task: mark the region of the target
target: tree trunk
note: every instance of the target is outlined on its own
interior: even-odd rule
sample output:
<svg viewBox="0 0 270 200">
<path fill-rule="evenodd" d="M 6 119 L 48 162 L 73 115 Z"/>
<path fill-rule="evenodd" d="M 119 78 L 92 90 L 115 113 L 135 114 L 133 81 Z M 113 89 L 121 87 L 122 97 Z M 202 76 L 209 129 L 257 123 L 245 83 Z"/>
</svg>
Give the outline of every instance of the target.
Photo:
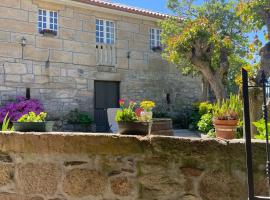
<svg viewBox="0 0 270 200">
<path fill-rule="evenodd" d="M 209 83 L 203 76 L 202 78 L 202 96 L 201 100 L 204 101 L 208 101 L 209 97 Z"/>
<path fill-rule="evenodd" d="M 211 88 L 213 91 L 217 100 L 220 101 L 221 101 L 226 98 L 226 89 L 224 84 L 223 83 L 223 75 L 221 78 L 220 74 L 216 74 L 211 70 L 209 66 L 205 66 L 200 69 L 200 70 L 204 77 L 209 83 Z"/>
</svg>

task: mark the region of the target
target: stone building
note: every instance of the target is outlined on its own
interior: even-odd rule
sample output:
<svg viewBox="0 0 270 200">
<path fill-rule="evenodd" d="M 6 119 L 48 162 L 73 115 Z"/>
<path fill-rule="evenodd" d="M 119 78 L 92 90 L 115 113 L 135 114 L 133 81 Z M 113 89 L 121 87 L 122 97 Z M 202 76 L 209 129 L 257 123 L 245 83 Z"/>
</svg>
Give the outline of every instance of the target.
<svg viewBox="0 0 270 200">
<path fill-rule="evenodd" d="M 160 31 L 157 22 L 166 17 L 166 15 L 137 8 L 95 0 L 0 0 L 0 90 L 1 104 L 11 100 L 20 95 L 25 95 L 26 88 L 30 89 L 31 97 L 40 99 L 44 105 L 47 112 L 54 117 L 60 117 L 72 109 L 77 108 L 91 113 L 101 129 L 105 127 L 106 115 L 104 109 L 116 106 L 119 98 L 138 100 L 149 99 L 156 101 L 158 106 L 164 108 L 168 111 L 180 112 L 184 110 L 201 97 L 201 82 L 199 77 L 183 77 L 175 67 L 162 59 L 160 47 Z"/>
</svg>

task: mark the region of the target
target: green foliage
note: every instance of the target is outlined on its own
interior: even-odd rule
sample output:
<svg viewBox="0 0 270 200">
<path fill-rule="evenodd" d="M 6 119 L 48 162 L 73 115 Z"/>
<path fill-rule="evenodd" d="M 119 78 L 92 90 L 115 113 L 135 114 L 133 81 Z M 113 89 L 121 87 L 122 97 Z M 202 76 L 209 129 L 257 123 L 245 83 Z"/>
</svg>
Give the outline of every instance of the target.
<svg viewBox="0 0 270 200">
<path fill-rule="evenodd" d="M 212 113 L 210 111 L 209 113 L 202 115 L 201 119 L 200 120 L 197 125 L 198 125 L 198 130 L 204 133 L 207 133 L 214 128 L 212 121 L 213 117 Z"/>
<path fill-rule="evenodd" d="M 84 112 L 80 111 L 77 109 L 70 111 L 68 115 L 67 116 L 67 122 L 70 124 L 91 124 L 93 121 L 89 113 L 88 112 Z"/>
<path fill-rule="evenodd" d="M 199 113 L 201 116 L 208 113 L 212 111 L 213 107 L 213 104 L 208 102 L 201 102 L 199 105 Z"/>
<path fill-rule="evenodd" d="M 268 16 L 263 14 L 269 12 L 269 1 L 267 0 L 241 0 L 238 5 L 237 8 L 237 13 L 240 17 L 241 16 L 243 23 L 245 23 L 247 27 L 252 28 L 256 30 L 261 30 L 265 25 L 265 17 L 269 17 Z"/>
<path fill-rule="evenodd" d="M 207 134 L 208 137 L 212 138 L 216 138 L 216 134 L 214 129 L 213 129 L 209 130 L 209 132 Z"/>
<path fill-rule="evenodd" d="M 3 121 L 2 126 L 2 132 L 10 131 L 14 131 L 14 128 L 13 125 L 10 129 L 10 118 L 8 118 L 8 113 L 7 113 Z"/>
<path fill-rule="evenodd" d="M 18 122 L 44 122 L 47 116 L 47 113 L 43 112 L 42 112 L 38 115 L 37 115 L 33 112 L 28 112 L 30 113 L 23 115 L 19 120 L 18 118 Z"/>
<path fill-rule="evenodd" d="M 162 42 L 167 45 L 164 56 L 170 61 L 176 64 L 180 64 L 185 60 L 184 64 L 189 63 L 188 68 L 193 68 L 189 70 L 182 68 L 186 71 L 194 71 L 194 67 L 191 63 L 187 55 L 191 53 L 193 49 L 196 45 L 203 44 L 204 48 L 208 48 L 207 54 L 202 55 L 204 60 L 202 60 L 211 63 L 210 67 L 214 70 L 220 68 L 220 59 L 221 49 L 225 48 L 231 56 L 233 56 L 245 53 L 245 49 L 242 47 L 246 47 L 248 41 L 242 30 L 241 18 L 236 13 L 235 9 L 236 5 L 236 1 L 212 0 L 205 0 L 201 6 L 194 6 L 193 1 L 187 0 L 169 0 L 168 5 L 174 12 L 180 16 L 184 16 L 185 20 L 180 21 L 176 18 L 171 18 L 161 22 L 162 31 Z"/>
<path fill-rule="evenodd" d="M 256 127 L 256 128 L 258 132 L 259 133 L 255 135 L 255 138 L 258 139 L 266 139 L 266 132 L 265 121 L 264 119 L 260 119 L 259 121 L 251 123 Z M 267 126 L 268 126 L 268 130 L 270 130 L 270 123 L 268 123 Z"/>
<path fill-rule="evenodd" d="M 191 114 L 189 116 L 189 125 L 190 129 L 197 130 L 199 129 L 198 125 L 200 121 L 202 116 L 212 111 L 212 109 L 213 105 L 211 103 L 207 102 L 197 102 L 199 103 L 194 103 L 193 106 Z M 203 125 L 203 123 L 205 122 L 201 122 L 202 127 Z"/>
<path fill-rule="evenodd" d="M 228 99 L 224 100 L 221 102 L 217 102 L 213 107 L 213 117 L 220 120 L 237 120 L 242 118 L 242 102 L 239 97 L 238 95 L 230 95 L 230 96 Z"/>
<path fill-rule="evenodd" d="M 116 122 L 133 122 L 137 120 L 137 117 L 135 111 L 134 113 L 134 108 L 136 104 L 132 102 L 130 103 L 129 103 L 128 107 L 124 107 L 124 105 L 121 106 L 121 110 L 118 110 L 116 114 L 116 119 L 115 117 Z"/>
</svg>

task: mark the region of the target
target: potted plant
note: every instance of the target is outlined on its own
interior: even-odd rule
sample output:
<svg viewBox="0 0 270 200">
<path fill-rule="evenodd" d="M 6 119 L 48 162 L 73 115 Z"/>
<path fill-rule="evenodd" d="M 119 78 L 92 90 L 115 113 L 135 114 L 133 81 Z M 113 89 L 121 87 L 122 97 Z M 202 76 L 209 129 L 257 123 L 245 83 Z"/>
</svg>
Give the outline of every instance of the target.
<svg viewBox="0 0 270 200">
<path fill-rule="evenodd" d="M 140 107 L 142 110 L 140 114 L 140 120 L 143 121 L 151 121 L 153 117 L 153 113 L 152 110 L 155 106 L 155 103 L 152 101 L 143 101 L 140 103 Z"/>
<path fill-rule="evenodd" d="M 73 109 L 75 110 L 71 110 L 66 117 L 67 121 L 67 124 L 65 124 L 65 130 L 71 131 L 86 132 L 95 132 L 96 130 L 94 123 L 93 125 L 93 120 L 88 112 L 80 111 L 77 109 Z"/>
<path fill-rule="evenodd" d="M 237 126 L 239 122 L 240 116 L 241 118 L 242 109 L 242 105 L 241 101 L 237 95 L 230 95 L 230 98 L 217 103 L 213 106 L 213 123 L 215 128 L 216 136 L 217 138 L 228 139 L 233 139 L 237 130 Z"/>
<path fill-rule="evenodd" d="M 52 30 L 48 29 L 44 29 L 39 32 L 39 33 L 44 35 L 47 36 L 56 36 L 57 35 L 57 31 Z"/>
<path fill-rule="evenodd" d="M 161 52 L 162 51 L 162 47 L 160 46 L 154 46 L 156 47 L 152 47 L 152 51 L 157 52 Z"/>
<path fill-rule="evenodd" d="M 143 120 L 146 119 L 141 117 L 141 113 L 144 112 L 142 108 L 137 109 L 135 113 L 135 106 L 137 105 L 134 101 L 130 101 L 127 106 L 125 106 L 125 102 L 124 100 L 120 100 L 119 102 L 121 110 L 118 110 L 116 114 L 116 120 L 118 124 L 120 134 L 135 135 L 146 135 L 150 134 L 152 122 L 151 119 Z"/>
<path fill-rule="evenodd" d="M 26 132 L 51 132 L 53 127 L 54 123 L 53 121 L 46 121 L 47 113 L 43 112 L 37 115 L 35 112 L 29 112 L 29 113 L 24 115 L 20 118 L 19 118 L 17 122 L 13 122 L 14 128 L 15 131 Z"/>
</svg>

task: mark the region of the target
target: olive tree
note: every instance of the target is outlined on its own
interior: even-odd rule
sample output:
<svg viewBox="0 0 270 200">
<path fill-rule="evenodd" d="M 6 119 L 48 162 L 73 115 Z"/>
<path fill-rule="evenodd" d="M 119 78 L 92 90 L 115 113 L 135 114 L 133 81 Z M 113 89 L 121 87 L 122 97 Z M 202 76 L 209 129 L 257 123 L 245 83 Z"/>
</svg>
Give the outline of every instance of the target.
<svg viewBox="0 0 270 200">
<path fill-rule="evenodd" d="M 168 0 L 168 7 L 177 15 L 161 22 L 162 31 L 162 41 L 165 47 L 164 56 L 167 60 L 179 66 L 184 74 L 194 73 L 198 73 L 202 75 L 204 79 L 208 82 L 217 100 L 221 100 L 226 98 L 226 86 L 228 79 L 228 73 L 232 63 L 238 63 L 239 66 L 246 61 L 240 58 L 244 57 L 247 52 L 248 42 L 248 38 L 245 31 L 246 29 L 240 18 L 235 9 L 239 3 L 235 1 L 219 0 L 206 0 L 199 6 L 194 4 L 193 0 Z"/>
</svg>

